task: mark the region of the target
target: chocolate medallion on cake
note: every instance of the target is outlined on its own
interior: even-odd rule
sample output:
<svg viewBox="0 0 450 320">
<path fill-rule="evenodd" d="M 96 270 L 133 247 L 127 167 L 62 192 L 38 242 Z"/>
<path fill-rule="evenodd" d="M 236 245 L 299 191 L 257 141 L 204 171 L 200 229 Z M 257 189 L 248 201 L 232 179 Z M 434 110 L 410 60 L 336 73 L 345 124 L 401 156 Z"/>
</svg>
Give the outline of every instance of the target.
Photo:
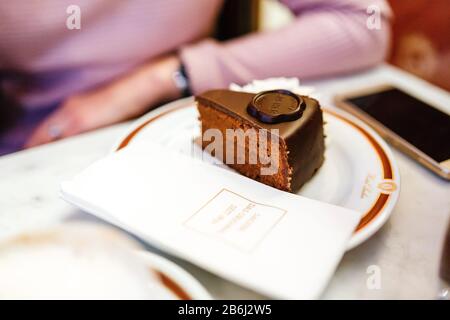
<svg viewBox="0 0 450 320">
<path fill-rule="evenodd" d="M 256 95 L 249 104 L 247 108 L 248 113 L 260 121 L 266 123 L 278 123 L 297 120 L 301 117 L 305 106 L 303 99 L 290 91 L 280 89 L 280 90 L 265 91 Z"/>
</svg>

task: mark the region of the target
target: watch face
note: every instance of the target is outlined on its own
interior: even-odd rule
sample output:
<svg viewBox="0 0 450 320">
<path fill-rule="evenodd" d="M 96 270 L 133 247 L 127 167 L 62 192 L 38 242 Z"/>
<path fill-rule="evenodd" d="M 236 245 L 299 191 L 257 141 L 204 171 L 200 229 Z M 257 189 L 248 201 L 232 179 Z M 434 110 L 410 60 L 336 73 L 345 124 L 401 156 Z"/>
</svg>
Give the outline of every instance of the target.
<svg viewBox="0 0 450 320">
<path fill-rule="evenodd" d="M 182 97 L 187 97 L 192 95 L 190 88 L 188 75 L 187 74 L 185 68 L 183 64 L 181 64 L 178 70 L 174 73 L 173 77 L 176 87 L 181 91 L 182 95 Z"/>
<path fill-rule="evenodd" d="M 185 90 L 188 86 L 188 81 L 186 77 L 184 76 L 180 70 L 178 70 L 174 72 L 172 77 L 176 87 L 181 90 Z"/>
</svg>

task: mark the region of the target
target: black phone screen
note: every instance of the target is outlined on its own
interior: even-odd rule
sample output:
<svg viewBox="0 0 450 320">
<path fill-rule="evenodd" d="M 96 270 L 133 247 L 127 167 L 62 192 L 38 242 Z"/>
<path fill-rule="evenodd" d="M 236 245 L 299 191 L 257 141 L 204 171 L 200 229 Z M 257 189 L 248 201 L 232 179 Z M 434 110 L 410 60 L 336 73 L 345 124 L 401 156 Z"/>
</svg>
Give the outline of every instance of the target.
<svg viewBox="0 0 450 320">
<path fill-rule="evenodd" d="M 394 88 L 362 96 L 349 98 L 346 101 L 352 104 L 366 113 L 426 154 L 438 162 L 440 162 L 450 159 L 450 116 L 447 114 L 417 99 L 398 89 Z"/>
</svg>

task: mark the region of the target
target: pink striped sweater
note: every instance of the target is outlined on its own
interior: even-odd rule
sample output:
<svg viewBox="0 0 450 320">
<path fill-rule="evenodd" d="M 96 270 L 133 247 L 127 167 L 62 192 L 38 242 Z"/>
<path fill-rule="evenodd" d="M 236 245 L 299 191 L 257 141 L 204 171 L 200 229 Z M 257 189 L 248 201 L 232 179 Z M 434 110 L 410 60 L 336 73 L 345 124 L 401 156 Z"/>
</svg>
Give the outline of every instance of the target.
<svg viewBox="0 0 450 320">
<path fill-rule="evenodd" d="M 275 76 L 295 76 L 301 79 L 342 72 L 347 72 L 370 66 L 382 60 L 387 50 L 389 33 L 387 21 L 390 14 L 389 8 L 384 0 L 281 0 L 298 17 L 293 23 L 276 31 L 254 34 L 221 44 L 209 37 L 223 0 L 75 0 L 18 0 L 0 2 L 0 80 L 3 87 L 11 93 L 29 110 L 58 103 L 72 94 L 86 90 L 107 82 L 131 70 L 137 65 L 164 53 L 178 52 L 187 69 L 194 94 L 212 87 L 225 87 L 231 82 L 244 83 L 251 80 Z M 67 7 L 75 3 L 81 8 L 81 30 L 70 30 L 66 27 Z M 369 17 L 366 9 L 371 5 L 376 5 L 382 14 L 381 29 L 370 30 L 366 23 Z"/>
</svg>

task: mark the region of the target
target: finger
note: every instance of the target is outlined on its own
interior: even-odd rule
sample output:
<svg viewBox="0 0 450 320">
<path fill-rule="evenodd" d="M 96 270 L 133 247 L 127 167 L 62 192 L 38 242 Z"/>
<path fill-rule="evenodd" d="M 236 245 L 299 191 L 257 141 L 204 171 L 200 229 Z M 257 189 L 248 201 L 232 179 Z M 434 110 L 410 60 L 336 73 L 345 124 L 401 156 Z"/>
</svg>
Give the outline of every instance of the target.
<svg viewBox="0 0 450 320">
<path fill-rule="evenodd" d="M 33 132 L 26 142 L 23 148 L 28 148 L 47 143 L 55 141 L 69 135 L 64 132 L 69 131 L 67 117 L 65 117 L 63 113 L 57 112 L 51 115 L 40 124 L 38 126 Z"/>
<path fill-rule="evenodd" d="M 49 125 L 46 120 L 45 122 L 41 124 L 36 128 L 28 139 L 24 146 L 24 148 L 28 148 L 32 147 L 51 142 L 57 139 L 58 138 L 51 134 L 49 134 Z"/>
</svg>

